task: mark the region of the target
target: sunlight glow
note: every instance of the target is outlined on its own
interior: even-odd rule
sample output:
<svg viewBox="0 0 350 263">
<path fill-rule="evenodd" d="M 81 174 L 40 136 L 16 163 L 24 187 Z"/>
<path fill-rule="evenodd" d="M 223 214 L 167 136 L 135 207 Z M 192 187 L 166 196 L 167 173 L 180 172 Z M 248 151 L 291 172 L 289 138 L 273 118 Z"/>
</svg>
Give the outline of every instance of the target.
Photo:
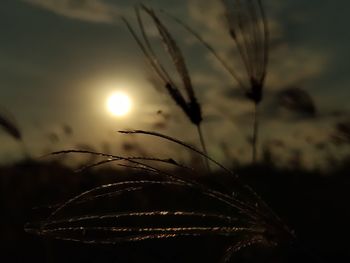
<svg viewBox="0 0 350 263">
<path fill-rule="evenodd" d="M 116 92 L 109 96 L 107 100 L 107 108 L 109 112 L 113 115 L 120 117 L 126 116 L 131 110 L 132 106 L 132 103 L 130 98 L 126 93 L 122 92 Z"/>
</svg>

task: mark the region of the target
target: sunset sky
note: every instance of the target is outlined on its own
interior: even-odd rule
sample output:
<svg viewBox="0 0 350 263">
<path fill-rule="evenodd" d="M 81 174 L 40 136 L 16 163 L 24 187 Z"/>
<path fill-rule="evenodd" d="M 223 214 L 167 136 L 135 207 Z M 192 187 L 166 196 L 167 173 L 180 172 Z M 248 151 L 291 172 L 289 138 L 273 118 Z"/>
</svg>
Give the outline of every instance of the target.
<svg viewBox="0 0 350 263">
<path fill-rule="evenodd" d="M 177 137 L 185 141 L 198 144 L 195 129 L 164 92 L 160 92 L 149 83 L 150 71 L 141 52 L 119 17 L 124 16 L 131 22 L 135 22 L 133 6 L 140 1 L 126 0 L 2 0 L 0 4 L 0 112 L 6 112 L 15 118 L 23 134 L 26 146 L 35 157 L 54 150 L 88 146 L 100 151 L 109 143 L 112 153 L 122 152 L 122 144 L 131 139 L 115 132 L 122 129 L 137 129 L 154 130 Z M 317 154 L 309 144 L 316 144 L 327 140 L 336 122 L 349 119 L 350 79 L 348 73 L 350 66 L 350 33 L 348 29 L 350 2 L 345 0 L 332 1 L 300 0 L 264 0 L 264 5 L 269 18 L 271 34 L 271 59 L 261 112 L 262 118 L 261 143 L 276 140 L 284 141 L 294 151 L 300 149 L 306 153 L 306 161 L 317 159 Z M 204 133 L 209 145 L 209 153 L 219 160 L 228 161 L 228 155 L 239 156 L 244 160 L 250 157 L 250 149 L 246 139 L 250 132 L 252 106 L 244 98 L 236 84 L 207 51 L 187 32 L 167 17 L 160 14 L 165 24 L 174 35 L 183 51 L 193 80 L 195 91 L 203 108 L 204 118 Z M 234 65 L 237 58 L 230 51 L 234 46 L 222 21 L 222 8 L 218 0 L 143 1 L 156 10 L 164 9 L 187 22 Z M 312 96 L 317 108 L 317 116 L 313 118 L 287 113 L 276 104 L 276 93 L 291 86 L 304 89 Z M 131 97 L 133 107 L 130 113 L 123 117 L 113 116 L 106 108 L 106 100 L 114 91 L 123 91 Z M 3 162 L 17 158 L 21 147 L 0 130 L 0 155 Z M 169 154 L 178 153 L 180 149 L 140 137 L 135 140 L 150 154 Z M 66 134 L 65 126 L 72 127 L 73 134 Z M 150 33 L 155 32 L 150 23 L 146 25 Z M 159 55 L 167 59 L 162 49 Z"/>
</svg>

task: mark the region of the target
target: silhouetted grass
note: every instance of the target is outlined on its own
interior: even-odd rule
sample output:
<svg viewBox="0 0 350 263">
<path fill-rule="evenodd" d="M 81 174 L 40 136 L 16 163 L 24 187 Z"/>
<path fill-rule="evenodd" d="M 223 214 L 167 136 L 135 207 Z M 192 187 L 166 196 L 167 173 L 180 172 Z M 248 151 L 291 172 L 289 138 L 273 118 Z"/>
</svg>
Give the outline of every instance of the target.
<svg viewBox="0 0 350 263">
<path fill-rule="evenodd" d="M 279 92 L 278 96 L 279 102 L 281 106 L 287 109 L 298 113 L 306 117 L 315 117 L 317 113 L 316 105 L 315 104 L 310 94 L 306 91 L 300 88 L 292 87 L 291 88 L 285 89 L 280 92 Z"/>
<path fill-rule="evenodd" d="M 149 64 L 162 83 L 162 84 L 176 104 L 179 106 L 191 122 L 191 123 L 197 127 L 198 135 L 204 152 L 207 152 L 206 145 L 203 137 L 202 128 L 201 130 L 202 116 L 201 107 L 195 95 L 190 75 L 189 73 L 182 53 L 176 42 L 165 26 L 153 10 L 141 4 L 140 8 L 136 6 L 136 15 L 139 28 L 141 32 L 141 38 L 139 36 L 127 20 L 123 18 L 129 30 L 144 54 Z M 152 20 L 158 31 L 167 52 L 168 53 L 182 83 L 180 85 L 176 83 L 174 79 L 171 75 L 160 62 L 151 44 L 144 27 L 144 22 L 141 15 L 141 11 L 147 14 Z M 181 85 L 185 93 L 184 95 L 180 89 Z M 209 165 L 206 159 L 207 168 L 209 169 Z"/>
<path fill-rule="evenodd" d="M 203 151 L 198 149 L 178 139 L 156 132 L 138 130 L 120 131 L 124 134 L 134 134 L 156 137 L 180 145 L 205 159 L 209 168 L 209 161 L 221 171 L 216 175 L 219 183 L 207 182 L 198 176 L 202 173 L 171 158 L 163 158 L 139 156 L 123 156 L 95 151 L 80 144 L 80 150 L 55 151 L 53 155 L 77 154 L 91 156 L 89 163 L 80 168 L 78 172 L 90 172 L 91 169 L 112 163 L 129 171 L 139 172 L 146 178 L 119 178 L 114 182 L 104 183 L 89 189 L 63 203 L 49 207 L 49 215 L 42 220 L 26 225 L 26 231 L 44 237 L 90 244 L 114 245 L 129 242 L 136 242 L 148 240 L 204 237 L 223 238 L 229 242 L 222 262 L 229 262 L 234 254 L 245 248 L 260 245 L 264 249 L 295 245 L 296 241 L 294 233 L 254 190 L 236 174 L 209 156 L 207 152 L 201 129 L 202 117 L 201 109 L 194 92 L 184 58 L 174 39 L 154 11 L 148 7 L 142 6 L 136 9 L 136 16 L 141 35 L 140 37 L 127 20 L 123 19 L 129 30 L 141 49 L 150 65 L 174 101 L 197 128 Z M 245 92 L 248 99 L 254 103 L 255 111 L 252 146 L 253 166 L 249 172 L 255 174 L 275 171 L 267 148 L 265 152 L 265 167 L 257 165 L 258 121 L 258 106 L 262 101 L 268 61 L 268 42 L 269 34 L 265 14 L 260 1 L 243 1 L 235 0 L 232 8 L 224 1 L 227 12 L 226 16 L 230 33 L 238 50 L 247 76 L 238 76 L 218 54 L 195 32 L 185 25 L 215 56 L 231 74 Z M 141 13 L 145 13 L 154 23 L 181 80 L 181 85 L 176 84 L 174 80 L 159 61 L 146 33 Z M 293 89 L 280 94 L 285 107 L 315 115 L 315 108 L 310 96 L 301 90 Z M 349 128 L 346 124 L 337 124 L 337 130 L 346 140 Z M 16 138 L 14 127 L 0 119 L 0 125 L 4 126 L 9 134 Z M 298 165 L 300 153 L 297 149 L 293 160 L 295 172 L 303 170 Z M 72 134 L 72 130 L 65 127 L 63 132 L 68 136 Z M 126 145 L 127 150 L 134 150 L 135 146 Z M 292 193 L 298 195 L 297 189 L 292 189 Z M 159 163 L 167 168 L 160 168 Z"/>
<path fill-rule="evenodd" d="M 348 120 L 344 120 L 346 121 L 341 121 L 335 124 L 333 133 L 331 135 L 331 141 L 337 145 L 349 145 L 350 143 L 350 121 Z"/>
<path fill-rule="evenodd" d="M 7 116 L 6 117 L 4 113 L 1 113 L 0 116 L 0 126 L 7 134 L 13 138 L 18 141 L 21 141 L 22 139 L 22 135 L 20 130 L 14 120 Z"/>
<path fill-rule="evenodd" d="M 257 158 L 257 150 L 259 125 L 258 106 L 261 102 L 263 98 L 263 90 L 266 77 L 269 57 L 269 31 L 267 18 L 264 9 L 260 0 L 245 0 L 247 1 L 236 0 L 230 1 L 222 0 L 225 10 L 225 15 L 229 33 L 234 42 L 239 54 L 245 72 L 245 76 L 240 76 L 226 61 L 226 59 L 222 58 L 209 43 L 204 40 L 197 32 L 177 18 L 172 18 L 182 25 L 204 45 L 223 66 L 238 84 L 245 94 L 248 99 L 254 103 L 254 118 L 252 142 L 252 162 L 256 164 Z"/>
<path fill-rule="evenodd" d="M 23 135 L 21 130 L 19 126 L 12 115 L 12 114 L 4 110 L 3 109 L 0 113 L 0 127 L 3 131 L 17 142 L 21 148 L 21 150 L 25 159 L 30 159 L 30 155 L 25 143 L 23 139 Z"/>
<path fill-rule="evenodd" d="M 77 243 L 55 241 L 39 238 L 23 233 L 23 224 L 29 220 L 41 219 L 61 205 L 62 200 L 70 200 L 74 195 L 102 185 L 113 184 L 124 181 L 151 180 L 156 181 L 160 179 L 140 170 L 112 169 L 108 166 L 102 169 L 87 170 L 83 173 L 74 173 L 73 170 L 58 163 L 45 162 L 35 163 L 22 162 L 15 165 L 0 166 L 1 182 L 1 200 L 0 205 L 2 210 L 0 239 L 4 249 L 0 255 L 1 262 L 49 262 L 45 255 L 49 255 L 51 262 L 141 262 L 219 262 L 218 257 L 224 247 L 228 247 L 231 238 L 220 237 L 176 238 L 163 241 L 151 241 L 121 243 L 112 246 L 102 245 L 85 245 Z M 296 230 L 300 241 L 330 262 L 345 260 L 348 256 L 346 236 L 341 234 L 346 232 L 349 212 L 345 209 L 349 195 L 347 189 L 348 181 L 349 162 L 344 159 L 343 167 L 338 166 L 323 176 L 317 171 L 295 170 L 283 167 L 278 168 L 268 164 L 260 164 L 256 167 L 246 166 L 235 168 L 242 178 L 255 188 L 283 219 Z M 193 195 L 176 187 L 167 186 L 163 192 L 160 186 L 143 193 L 126 195 L 117 202 L 116 198 L 103 196 L 111 191 L 96 193 L 95 212 L 105 212 L 104 203 L 108 203 L 107 208 L 117 207 L 118 211 L 133 207 L 144 207 L 153 203 L 160 212 L 172 207 L 190 212 L 192 206 L 200 210 L 210 206 L 209 212 L 217 214 L 222 207 L 217 207 L 217 203 L 202 197 L 198 199 Z M 297 252 L 281 252 L 279 248 L 271 250 L 266 247 L 255 246 L 237 253 L 232 261 L 237 262 L 260 262 L 264 260 L 257 250 L 270 251 L 277 256 L 280 252 L 287 253 L 286 258 L 271 260 L 266 262 L 315 262 L 304 255 L 297 256 L 295 260 L 290 259 Z M 227 191 L 234 188 L 235 183 L 221 171 L 212 175 L 202 177 L 202 182 L 213 188 L 222 187 Z M 222 223 L 227 221 L 191 216 L 186 215 L 177 217 L 177 224 L 184 221 L 209 226 L 215 223 Z M 175 224 L 170 215 L 162 219 L 155 216 L 155 224 Z M 198 175 L 190 173 L 186 174 L 181 170 L 171 172 L 197 180 Z M 143 226 L 150 221 L 135 220 Z M 92 211 L 93 201 L 88 201 L 88 208 Z M 50 204 L 59 204 L 58 206 L 46 207 Z M 47 248 L 44 247 L 44 242 L 48 242 Z M 126 218 L 119 223 L 125 223 Z M 84 207 L 83 201 L 79 206 Z M 39 206 L 32 210 L 32 206 Z M 109 222 L 105 217 L 104 222 Z M 158 197 L 152 199 L 152 195 Z"/>
<path fill-rule="evenodd" d="M 203 156 L 221 168 L 234 183 L 234 187 L 227 190 L 203 183 L 186 175 L 198 173 L 192 169 L 179 164 L 174 159 L 117 156 L 98 152 L 70 150 L 53 153 L 54 154 L 85 154 L 103 157 L 101 161 L 83 168 L 83 170 L 90 169 L 108 163 L 126 161 L 122 166 L 132 169 L 136 169 L 158 176 L 158 180 L 145 180 L 125 181 L 99 186 L 75 197 L 54 209 L 46 220 L 26 227 L 28 232 L 51 238 L 95 244 L 117 244 L 121 242 L 140 241 L 151 239 L 163 239 L 183 237 L 220 236 L 229 239 L 231 243 L 224 256 L 224 262 L 228 262 L 234 253 L 243 248 L 258 244 L 268 247 L 272 247 L 294 242 L 294 235 L 281 220 L 251 188 L 240 180 L 238 176 L 202 152 L 179 140 L 156 132 L 138 131 L 124 131 L 121 133 L 153 136 L 179 144 Z M 176 168 L 178 172 L 164 170 L 156 167 L 148 162 L 165 163 Z M 140 195 L 153 201 L 140 206 L 137 200 Z M 127 206 L 122 202 L 128 198 Z M 201 207 L 196 207 L 198 203 L 202 203 Z M 135 203 L 129 201 L 136 199 Z"/>
</svg>

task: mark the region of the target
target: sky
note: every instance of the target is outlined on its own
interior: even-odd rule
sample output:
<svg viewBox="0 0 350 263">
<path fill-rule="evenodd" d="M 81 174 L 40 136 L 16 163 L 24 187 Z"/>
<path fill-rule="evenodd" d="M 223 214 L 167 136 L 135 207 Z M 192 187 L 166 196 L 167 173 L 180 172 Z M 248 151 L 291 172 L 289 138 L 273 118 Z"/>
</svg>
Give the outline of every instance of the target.
<svg viewBox="0 0 350 263">
<path fill-rule="evenodd" d="M 155 130 L 198 145 L 196 130 L 170 99 L 162 87 L 154 87 L 149 80 L 151 72 L 135 42 L 121 20 L 122 15 L 135 25 L 134 6 L 140 1 L 112 0 L 2 0 L 0 4 L 0 111 L 14 119 L 22 132 L 25 146 L 32 156 L 38 157 L 51 151 L 70 148 L 86 148 L 121 153 L 130 144 L 137 144 L 138 152 L 154 155 L 174 155 L 180 159 L 186 159 L 190 155 L 183 150 L 154 139 L 119 135 L 116 131 L 123 129 Z M 305 164 L 317 163 L 323 153 L 316 152 L 313 146 L 327 141 L 335 123 L 349 119 L 349 78 L 347 72 L 350 65 L 350 54 L 347 50 L 350 44 L 349 19 L 346 12 L 350 7 L 349 1 L 341 0 L 334 1 L 266 0 L 264 4 L 269 21 L 271 35 L 270 50 L 270 61 L 265 89 L 265 97 L 260 110 L 261 122 L 260 147 L 278 141 L 289 147 L 276 149 L 276 155 L 290 156 L 301 151 L 305 153 Z M 160 14 L 162 19 L 177 41 L 184 54 L 204 116 L 203 128 L 210 155 L 224 162 L 232 162 L 234 158 L 249 160 L 250 150 L 247 138 L 251 132 L 252 106 L 240 92 L 237 85 L 210 54 L 186 31 L 167 17 Z M 234 44 L 222 22 L 222 7 L 219 0 L 189 0 L 165 1 L 143 1 L 157 11 L 163 9 L 191 25 L 239 71 L 237 55 L 232 52 Z M 317 115 L 313 118 L 288 112 L 276 104 L 277 93 L 291 87 L 303 88 L 310 95 L 317 109 Z M 108 113 L 105 106 L 108 96 L 119 89 L 130 95 L 133 101 L 133 111 L 125 118 L 117 118 Z M 23 147 L 0 130 L 0 154 L 3 163 L 19 157 Z M 147 29 L 163 63 L 169 63 L 152 25 L 147 22 Z M 73 131 L 67 133 L 67 126 Z"/>
</svg>

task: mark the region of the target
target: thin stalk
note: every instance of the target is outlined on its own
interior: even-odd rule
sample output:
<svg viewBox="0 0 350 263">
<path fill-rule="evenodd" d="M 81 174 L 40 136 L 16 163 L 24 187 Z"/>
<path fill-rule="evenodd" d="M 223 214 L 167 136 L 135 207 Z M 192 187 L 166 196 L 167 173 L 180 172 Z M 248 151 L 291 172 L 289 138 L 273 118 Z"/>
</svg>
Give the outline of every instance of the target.
<svg viewBox="0 0 350 263">
<path fill-rule="evenodd" d="M 22 139 L 19 143 L 23 156 L 23 157 L 25 160 L 29 160 L 31 159 L 31 155 L 26 144 Z"/>
<path fill-rule="evenodd" d="M 258 103 L 256 102 L 254 102 L 254 119 L 253 130 L 252 147 L 252 163 L 253 165 L 256 164 L 257 160 L 257 146 L 258 142 L 259 124 L 259 120 Z"/>
<path fill-rule="evenodd" d="M 197 129 L 199 137 L 203 151 L 204 152 L 207 157 L 208 155 L 208 154 L 204 138 L 201 127 L 201 125 L 197 125 Z M 212 171 L 210 169 L 209 161 L 206 157 L 205 159 L 204 157 L 206 165 L 208 172 Z"/>
</svg>

